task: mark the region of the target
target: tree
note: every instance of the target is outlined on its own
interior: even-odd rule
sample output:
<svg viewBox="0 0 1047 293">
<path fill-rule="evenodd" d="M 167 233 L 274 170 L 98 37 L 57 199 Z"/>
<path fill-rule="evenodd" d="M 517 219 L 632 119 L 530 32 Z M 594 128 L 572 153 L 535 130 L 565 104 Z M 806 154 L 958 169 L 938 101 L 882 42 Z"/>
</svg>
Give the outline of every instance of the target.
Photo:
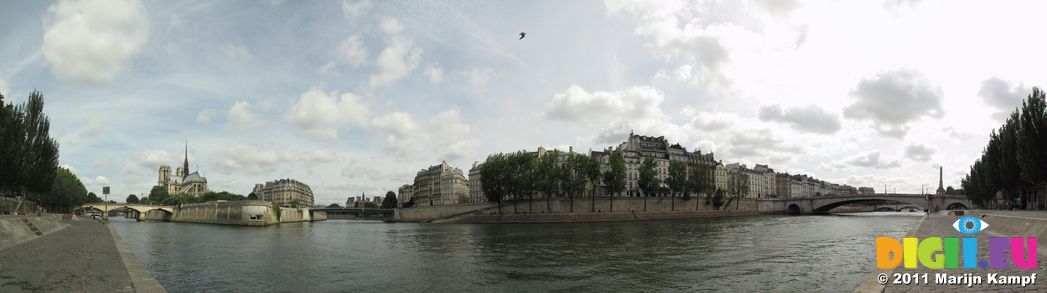
<svg viewBox="0 0 1047 293">
<path fill-rule="evenodd" d="M 245 198 L 248 200 L 258 200 L 258 197 L 256 193 L 252 192 Z"/>
<path fill-rule="evenodd" d="M 139 203 L 140 200 L 139 199 L 135 194 L 130 194 L 125 201 L 125 203 L 131 204 L 132 203 Z"/>
<path fill-rule="evenodd" d="M 580 185 L 581 191 L 583 192 L 587 189 L 591 188 L 592 192 L 590 195 L 592 200 L 592 212 L 595 212 L 595 205 L 596 195 L 595 191 L 600 179 L 601 175 L 599 162 L 594 157 L 583 155 L 578 155 L 579 164 L 577 165 L 581 168 L 580 172 L 582 175 Z"/>
<path fill-rule="evenodd" d="M 1047 183 L 1047 151 L 1047 112 L 1047 103 L 1044 92 L 1038 88 L 1033 88 L 1033 91 L 1022 104 L 1017 139 L 1016 157 L 1020 170 L 1020 177 L 1026 182 L 1034 186 L 1040 186 Z M 1022 200 L 1020 204 L 1025 205 L 1028 200 Z"/>
<path fill-rule="evenodd" d="M 706 205 L 710 204 L 710 200 L 715 189 L 714 176 L 714 170 L 711 165 L 701 162 L 696 162 L 692 164 L 691 172 L 688 176 L 688 180 L 689 190 L 693 191 L 696 195 L 696 198 L 704 194 L 706 199 Z M 696 200 L 696 210 L 698 204 Z"/>
<path fill-rule="evenodd" d="M 327 208 L 341 208 L 341 206 L 337 203 L 333 203 L 329 205 L 328 204 Z"/>
<path fill-rule="evenodd" d="M 158 204 L 166 204 L 170 197 L 166 188 L 160 185 L 152 187 L 150 192 L 149 197 L 153 203 Z"/>
<path fill-rule="evenodd" d="M 481 184 L 485 197 L 490 201 L 497 202 L 499 213 L 501 213 L 502 199 L 507 195 L 507 176 L 506 172 L 507 158 L 505 154 L 501 153 L 497 153 L 488 156 L 481 171 Z"/>
<path fill-rule="evenodd" d="M 384 209 L 389 209 L 396 208 L 397 204 L 397 200 L 396 195 L 393 191 L 388 191 L 385 195 L 383 200 L 381 204 L 381 208 Z"/>
<path fill-rule="evenodd" d="M 63 210 L 82 205 L 88 202 L 87 190 L 77 176 L 67 169 L 58 166 L 56 174 L 48 195 L 43 197 L 49 201 L 39 203 L 46 206 L 51 210 Z M 100 199 L 94 202 L 100 202 Z"/>
<path fill-rule="evenodd" d="M 562 169 L 559 165 L 559 159 L 561 154 L 558 150 L 554 150 L 539 158 L 537 165 L 536 178 L 537 190 L 545 194 L 547 205 L 547 211 L 551 210 L 551 200 L 554 194 L 559 193 L 559 179 L 562 175 Z"/>
<path fill-rule="evenodd" d="M 625 186 L 626 167 L 624 159 L 620 153 L 613 153 L 609 159 L 609 163 L 610 167 L 608 171 L 603 174 L 604 175 L 603 182 L 610 199 L 610 211 L 613 211 L 613 199 L 615 195 L 617 195 L 624 190 Z"/>
<path fill-rule="evenodd" d="M 17 194 L 32 200 L 45 207 L 52 209 L 61 208 L 71 203 L 70 195 L 50 193 L 59 172 L 58 165 L 59 150 L 57 142 L 49 136 L 49 119 L 43 112 L 44 105 L 42 93 L 33 90 L 25 103 L 16 106 L 3 102 L 3 97 L 0 93 L 0 139 L 0 173 L 0 194 Z"/>
<path fill-rule="evenodd" d="M 651 158 L 644 158 L 639 169 L 638 187 L 641 189 L 642 196 L 644 197 L 644 209 L 646 212 L 646 198 L 651 195 L 657 193 L 660 183 L 657 177 L 655 168 L 656 164 Z"/>
<path fill-rule="evenodd" d="M 668 168 L 668 176 L 666 182 L 670 190 L 670 195 L 672 202 L 672 210 L 675 210 L 675 197 L 676 193 L 681 193 L 685 195 L 688 193 L 688 174 L 686 166 L 682 161 L 671 161 Z"/>
<path fill-rule="evenodd" d="M 94 193 L 92 192 L 88 192 L 87 195 L 87 199 L 88 203 L 100 203 L 104 202 L 103 200 Z"/>
</svg>

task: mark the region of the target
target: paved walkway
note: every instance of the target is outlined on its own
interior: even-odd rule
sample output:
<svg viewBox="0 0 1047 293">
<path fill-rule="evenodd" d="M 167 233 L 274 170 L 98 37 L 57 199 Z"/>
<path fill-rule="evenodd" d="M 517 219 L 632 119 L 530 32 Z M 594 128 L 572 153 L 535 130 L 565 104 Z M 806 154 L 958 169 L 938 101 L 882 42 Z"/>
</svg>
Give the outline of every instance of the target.
<svg viewBox="0 0 1047 293">
<path fill-rule="evenodd" d="M 900 267 L 893 272 L 897 273 L 927 273 L 929 285 L 924 284 L 914 285 L 900 285 L 888 284 L 882 292 L 955 292 L 959 291 L 998 292 L 1047 292 L 1047 262 L 1044 251 L 1039 251 L 1038 264 L 1039 268 L 1035 270 L 1022 270 L 1014 268 L 1004 270 L 992 269 L 976 269 L 972 270 L 954 269 L 934 270 L 920 269 L 910 270 Z M 959 217 L 934 214 L 925 218 L 921 224 L 906 237 L 917 237 L 921 239 L 934 236 L 943 237 L 962 237 L 966 236 L 953 229 L 952 224 Z M 934 275 L 940 273 L 945 273 L 951 275 L 957 275 L 968 273 L 982 276 L 982 284 L 969 287 L 965 285 L 935 285 Z M 1036 273 L 1037 275 L 1035 284 L 1026 286 L 1014 285 L 989 284 L 985 277 L 987 273 L 997 273 L 1002 276 L 1026 276 Z M 978 260 L 989 260 L 988 243 L 987 237 L 1001 236 L 1005 235 L 994 235 L 984 232 L 976 234 L 979 239 Z M 1027 217 L 1042 218 L 1047 217 L 1047 213 L 1039 212 L 1023 212 L 1020 216 Z M 992 222 L 989 229 L 992 229 Z"/>
<path fill-rule="evenodd" d="M 74 220 L 68 222 L 70 227 L 0 251 L 0 292 L 134 292 L 130 276 L 109 228 L 101 223 L 90 220 Z"/>
</svg>

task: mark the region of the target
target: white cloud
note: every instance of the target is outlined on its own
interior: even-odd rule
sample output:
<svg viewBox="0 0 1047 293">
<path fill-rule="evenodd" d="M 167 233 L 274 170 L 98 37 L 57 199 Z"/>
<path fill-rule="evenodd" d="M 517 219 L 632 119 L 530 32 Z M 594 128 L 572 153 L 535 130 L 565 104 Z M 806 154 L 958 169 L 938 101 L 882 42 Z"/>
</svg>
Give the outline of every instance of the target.
<svg viewBox="0 0 1047 293">
<path fill-rule="evenodd" d="M 10 95 L 9 88 L 8 90 L 8 85 L 5 79 L 4 78 L 0 78 L 0 94 L 9 95 Z"/>
<path fill-rule="evenodd" d="M 97 177 L 93 180 L 93 184 L 99 186 L 104 186 L 109 184 L 109 181 L 107 177 L 101 176 L 95 176 Z"/>
<path fill-rule="evenodd" d="M 161 165 L 170 164 L 171 160 L 171 156 L 167 151 L 161 150 L 151 149 L 153 150 L 146 150 L 140 153 L 136 161 L 142 166 L 148 168 L 157 168 Z"/>
<path fill-rule="evenodd" d="M 356 17 L 361 15 L 367 12 L 367 11 L 372 5 L 370 0 L 342 0 L 342 11 L 344 16 L 349 17 Z"/>
<path fill-rule="evenodd" d="M 996 108 L 997 112 L 993 113 L 992 117 L 1000 121 L 1004 121 L 1016 108 L 1020 106 L 1023 100 L 1032 90 L 1021 83 L 1015 84 L 997 77 L 993 77 L 983 81 L 978 94 L 985 102 L 989 106 Z"/>
<path fill-rule="evenodd" d="M 149 24 L 143 4 L 136 0 L 107 0 L 91 1 L 63 0 L 49 6 L 44 19 L 43 54 L 55 75 L 64 79 L 90 83 L 99 83 L 109 81 L 120 72 L 131 59 L 137 54 L 147 41 Z"/>
<path fill-rule="evenodd" d="M 906 157 L 916 161 L 927 161 L 931 159 L 936 150 L 932 148 L 925 145 L 919 144 L 910 144 L 905 148 Z"/>
<path fill-rule="evenodd" d="M 853 156 L 840 160 L 822 164 L 819 167 L 825 170 L 837 172 L 844 169 L 853 168 L 887 169 L 901 167 L 902 165 L 900 160 L 889 158 L 881 158 L 880 151 L 871 151 L 866 153 Z"/>
<path fill-rule="evenodd" d="M 250 103 L 246 101 L 240 101 L 235 103 L 229 110 L 227 114 L 227 127 L 234 130 L 244 130 L 260 126 L 262 123 L 252 112 Z"/>
<path fill-rule="evenodd" d="M 897 70 L 880 73 L 874 78 L 867 78 L 861 80 L 851 94 L 856 98 L 855 103 L 844 109 L 844 116 L 851 119 L 868 120 L 872 122 L 875 129 L 882 134 L 892 137 L 904 137 L 910 127 L 908 123 L 924 117 L 941 118 L 944 114 L 941 102 L 943 95 L 940 88 L 932 84 L 920 73 L 909 70 Z"/>
<path fill-rule="evenodd" d="M 322 138 L 330 139 L 337 138 L 339 128 L 350 124 L 358 126 L 364 126 L 369 116 L 369 107 L 357 96 L 350 93 L 344 93 L 339 96 L 337 92 L 328 93 L 319 88 L 314 88 L 302 94 L 287 114 L 288 120 L 305 129 L 306 133 Z"/>
<path fill-rule="evenodd" d="M 229 173 L 247 172 L 255 174 L 274 173 L 278 167 L 299 166 L 310 168 L 316 165 L 335 161 L 338 157 L 333 152 L 323 150 L 301 151 L 277 145 L 262 143 L 235 143 L 215 153 L 213 157 L 213 166 L 216 170 Z"/>
<path fill-rule="evenodd" d="M 716 113 L 706 112 L 699 112 L 693 116 L 688 124 L 689 127 L 699 130 L 708 131 L 718 131 L 727 129 L 738 124 L 741 119 L 737 114 L 732 113 L 714 112 Z"/>
<path fill-rule="evenodd" d="M 639 119 L 649 119 L 662 118 L 666 116 L 659 107 L 664 98 L 663 94 L 654 88 L 643 86 L 634 87 L 623 91 L 609 92 L 589 92 L 577 85 L 572 85 L 565 91 L 555 95 L 543 115 L 547 118 L 577 122 L 618 120 L 622 118 Z"/>
<path fill-rule="evenodd" d="M 402 32 L 404 28 L 403 26 L 397 19 L 389 17 L 384 17 L 381 21 L 379 26 L 382 31 L 387 34 L 396 34 Z"/>
<path fill-rule="evenodd" d="M 378 55 L 376 62 L 379 71 L 369 77 L 369 84 L 371 88 L 375 88 L 389 85 L 393 82 L 408 75 L 412 71 L 418 67 L 421 58 L 422 50 L 418 48 L 414 48 L 409 40 L 398 38 L 393 38 L 388 41 L 387 47 Z"/>
<path fill-rule="evenodd" d="M 409 114 L 401 112 L 390 113 L 374 119 L 371 123 L 372 127 L 388 134 L 385 149 L 400 158 L 409 158 L 428 152 L 427 157 L 432 156 L 432 150 L 436 151 L 436 159 L 443 160 L 452 160 L 459 159 L 475 154 L 480 145 L 479 141 L 471 136 L 471 128 L 460 120 L 459 112 L 455 109 L 449 109 L 432 116 L 425 127 L 420 127 Z M 440 146 L 435 149 L 430 146 Z"/>
<path fill-rule="evenodd" d="M 764 106 L 759 109 L 759 119 L 767 121 L 773 121 L 785 123 L 791 127 L 801 131 L 823 134 L 831 134 L 841 130 L 841 123 L 839 118 L 836 114 L 828 112 L 812 104 L 807 106 L 792 108 L 784 108 L 779 105 Z"/>
<path fill-rule="evenodd" d="M 360 35 L 353 35 L 339 42 L 337 49 L 335 51 L 336 55 L 339 59 L 355 68 L 360 68 L 367 64 L 367 60 L 369 52 L 360 39 Z"/>
<path fill-rule="evenodd" d="M 196 117 L 196 122 L 203 124 L 207 124 L 212 120 L 214 115 L 215 115 L 215 110 L 213 109 L 207 108 L 209 109 L 204 109 L 199 112 L 198 113 Z"/>
</svg>

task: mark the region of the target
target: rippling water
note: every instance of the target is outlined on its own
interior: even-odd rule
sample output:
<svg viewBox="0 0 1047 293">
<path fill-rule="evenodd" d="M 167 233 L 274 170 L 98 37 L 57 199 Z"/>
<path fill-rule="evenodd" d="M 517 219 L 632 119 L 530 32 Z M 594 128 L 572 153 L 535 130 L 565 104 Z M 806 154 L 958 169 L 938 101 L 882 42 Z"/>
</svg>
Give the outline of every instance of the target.
<svg viewBox="0 0 1047 293">
<path fill-rule="evenodd" d="M 113 227 L 130 243 L 138 258 L 170 292 L 227 291 L 266 292 L 323 292 L 352 290 L 404 292 L 499 291 L 708 291 L 850 291 L 874 268 L 873 238 L 879 235 L 900 237 L 919 221 L 912 213 L 863 213 L 850 215 L 774 217 L 770 216 L 717 219 L 561 224 L 421 224 L 331 220 L 323 222 L 290 224 L 260 228 L 161 222 L 114 222 Z"/>
</svg>

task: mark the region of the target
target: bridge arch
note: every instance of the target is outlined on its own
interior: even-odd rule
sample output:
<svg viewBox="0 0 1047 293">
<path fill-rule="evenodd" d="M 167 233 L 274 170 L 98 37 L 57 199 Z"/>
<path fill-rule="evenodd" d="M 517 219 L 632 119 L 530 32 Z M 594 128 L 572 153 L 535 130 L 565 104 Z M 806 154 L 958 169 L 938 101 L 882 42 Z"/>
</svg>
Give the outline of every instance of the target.
<svg viewBox="0 0 1047 293">
<path fill-rule="evenodd" d="M 830 202 L 814 208 L 812 212 L 816 214 L 826 214 L 838 207 L 849 204 L 856 203 L 866 203 L 877 202 L 888 203 L 886 202 L 895 203 L 900 203 L 905 205 L 918 207 L 921 211 L 924 209 L 922 204 L 918 204 L 914 203 L 895 199 L 873 198 L 854 198 L 852 199 L 848 199 Z M 891 211 L 895 211 L 895 209 L 887 209 Z M 879 212 L 881 209 L 877 209 Z"/>
<path fill-rule="evenodd" d="M 802 211 L 798 204 L 792 203 L 794 204 L 789 204 L 786 211 L 788 215 L 800 215 Z"/>
<path fill-rule="evenodd" d="M 955 202 L 950 204 L 946 207 L 946 210 L 965 210 L 970 209 L 964 204 L 959 202 Z"/>
</svg>

